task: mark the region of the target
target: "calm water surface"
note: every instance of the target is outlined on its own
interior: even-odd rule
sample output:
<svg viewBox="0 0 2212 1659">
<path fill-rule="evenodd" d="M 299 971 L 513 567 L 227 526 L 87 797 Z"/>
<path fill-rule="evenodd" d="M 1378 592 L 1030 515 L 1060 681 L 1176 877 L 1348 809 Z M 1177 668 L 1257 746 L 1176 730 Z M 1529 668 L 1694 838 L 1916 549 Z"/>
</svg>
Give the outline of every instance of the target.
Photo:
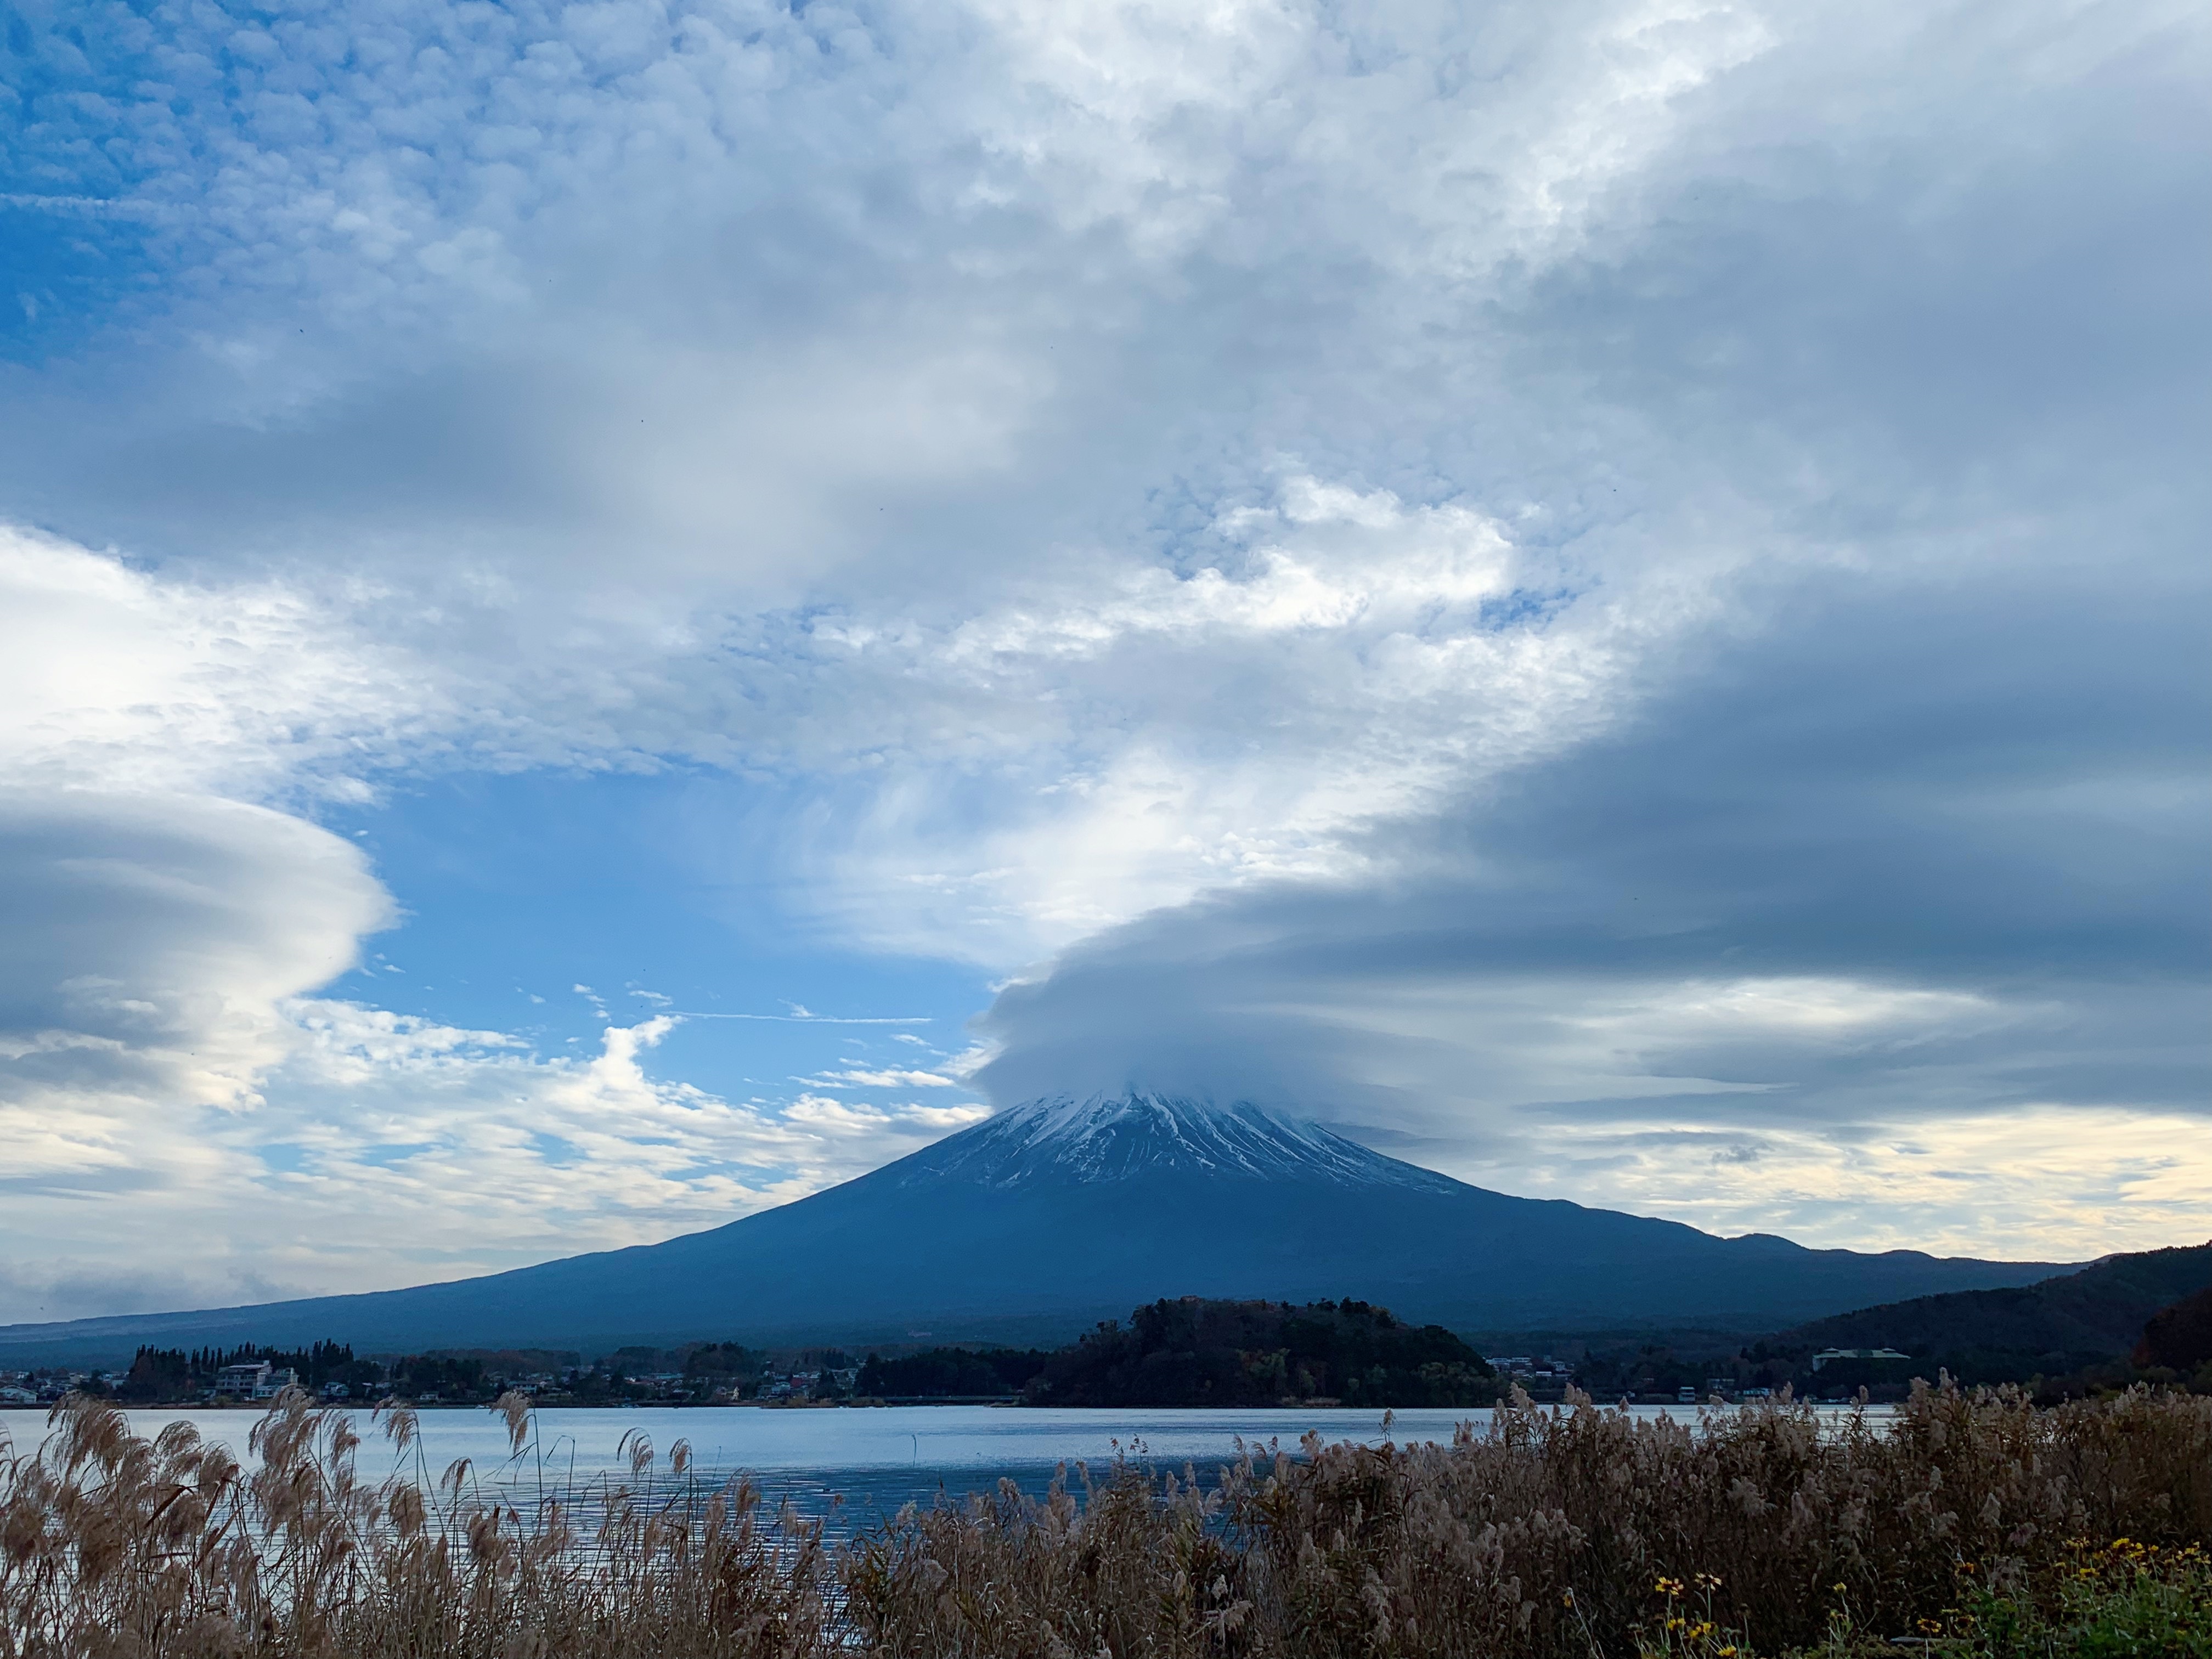
<svg viewBox="0 0 2212 1659">
<path fill-rule="evenodd" d="M 1486 1429 L 1488 1410 L 1398 1411 L 1386 1434 L 1379 1412 L 1363 1410 L 1101 1410 L 945 1407 L 833 1409 L 646 1408 L 551 1409 L 537 1413 L 535 1449 L 513 1460 L 502 1421 L 483 1409 L 429 1409 L 419 1414 L 420 1449 L 406 1455 L 404 1468 L 436 1480 L 456 1459 L 469 1458 L 481 1483 L 499 1486 L 526 1503 L 537 1491 L 575 1491 L 629 1468 L 623 1442 L 635 1433 L 652 1443 L 656 1483 L 667 1480 L 667 1455 L 678 1440 L 689 1441 L 695 1476 L 708 1486 L 739 1473 L 753 1477 L 769 1498 L 852 1524 L 895 1511 L 902 1504 L 991 1488 L 1002 1478 L 1041 1494 L 1060 1464 L 1103 1469 L 1119 1454 L 1164 1469 L 1192 1465 L 1206 1478 L 1237 1455 L 1238 1445 L 1292 1448 L 1309 1429 L 1333 1442 L 1448 1442 L 1459 1422 Z M 258 1415 L 246 1409 L 130 1412 L 132 1431 L 147 1437 L 180 1419 L 251 1464 L 246 1440 Z M 402 1463 L 367 1410 L 349 1412 L 362 1441 L 356 1462 L 362 1476 L 378 1480 Z M 0 1413 L 0 1429 L 19 1455 L 34 1449 L 48 1433 L 43 1412 Z M 1638 1418 L 1693 1417 L 1692 1407 L 1632 1407 Z M 1888 1413 L 1877 1407 L 1866 1414 L 1878 1425 Z"/>
</svg>

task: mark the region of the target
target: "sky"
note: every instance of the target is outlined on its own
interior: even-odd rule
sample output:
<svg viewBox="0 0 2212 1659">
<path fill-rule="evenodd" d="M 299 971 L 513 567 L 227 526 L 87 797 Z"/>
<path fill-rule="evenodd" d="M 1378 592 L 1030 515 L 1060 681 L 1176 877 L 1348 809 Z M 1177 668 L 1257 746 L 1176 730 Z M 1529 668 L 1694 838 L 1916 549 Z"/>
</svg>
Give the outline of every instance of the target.
<svg viewBox="0 0 2212 1659">
<path fill-rule="evenodd" d="M 2212 1235 L 2208 653 L 2212 24 L 2169 0 L 1557 0 L 1554 4 L 1105 0 L 6 1 L 0 89 L 0 1320 L 52 1319 L 442 1280 L 708 1227 L 848 1178 L 1033 1095 L 1133 1087 L 1263 1101 L 1481 1185 L 1827 1245 L 2068 1261 Z"/>
</svg>

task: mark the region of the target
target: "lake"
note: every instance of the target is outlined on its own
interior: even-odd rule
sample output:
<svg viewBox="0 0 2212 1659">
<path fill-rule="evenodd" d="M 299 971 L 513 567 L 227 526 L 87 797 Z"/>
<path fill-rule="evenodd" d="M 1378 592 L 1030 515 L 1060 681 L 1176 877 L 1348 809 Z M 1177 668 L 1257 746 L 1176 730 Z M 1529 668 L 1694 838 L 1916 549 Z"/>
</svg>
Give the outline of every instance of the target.
<svg viewBox="0 0 2212 1659">
<path fill-rule="evenodd" d="M 902 1504 L 993 1487 L 1002 1478 L 1041 1494 L 1060 1464 L 1107 1466 L 1119 1452 L 1164 1469 L 1194 1465 L 1204 1478 L 1237 1456 L 1238 1441 L 1258 1448 L 1277 1439 L 1288 1449 L 1310 1428 L 1331 1442 L 1449 1442 L 1455 1424 L 1470 1421 L 1480 1433 L 1492 1415 L 1486 1409 L 1400 1410 L 1386 1436 L 1379 1411 L 1332 1409 L 1059 1409 L 954 1406 L 836 1409 L 674 1408 L 550 1409 L 537 1414 L 538 1455 L 511 1461 L 503 1423 L 485 1409 L 428 1409 L 419 1414 L 420 1450 L 406 1462 L 436 1480 L 456 1458 L 470 1458 L 481 1482 L 497 1484 L 527 1503 L 543 1476 L 546 1491 L 576 1487 L 628 1469 L 622 1443 L 634 1431 L 649 1439 L 664 1480 L 669 1450 L 679 1438 L 690 1443 L 693 1472 L 709 1484 L 740 1472 L 752 1476 L 773 1504 L 787 1498 L 805 1513 L 835 1516 L 841 1528 L 896 1511 Z M 250 1464 L 246 1441 L 258 1414 L 246 1409 L 129 1412 L 132 1432 L 149 1437 L 171 1421 L 186 1421 Z M 379 1480 L 398 1466 L 390 1443 L 365 1409 L 349 1412 L 362 1441 L 356 1464 L 364 1477 Z M 48 1433 L 43 1412 L 0 1413 L 0 1436 L 12 1437 L 17 1455 L 32 1451 Z M 1632 1407 L 1638 1418 L 1688 1417 L 1692 1407 Z M 1889 1413 L 1874 1407 L 1867 1418 L 1878 1425 Z M 1825 1407 L 1822 1415 L 1841 1419 L 1845 1408 Z"/>
</svg>

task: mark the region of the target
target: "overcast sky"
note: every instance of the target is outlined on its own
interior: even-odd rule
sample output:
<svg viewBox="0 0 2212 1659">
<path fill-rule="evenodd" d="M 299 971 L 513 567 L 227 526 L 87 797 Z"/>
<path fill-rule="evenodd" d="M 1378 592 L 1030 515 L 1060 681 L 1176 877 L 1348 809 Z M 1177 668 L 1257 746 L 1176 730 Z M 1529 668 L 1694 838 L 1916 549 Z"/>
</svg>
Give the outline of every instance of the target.
<svg viewBox="0 0 2212 1659">
<path fill-rule="evenodd" d="M 990 0 L 519 3 L 11 0 L 0 66 L 0 1318 L 46 1318 L 443 1279 L 708 1226 L 852 1176 L 1030 1094 L 1139 1085 L 1276 1103 L 1480 1184 L 1828 1244 L 2071 1260 L 2212 1235 L 2207 638 L 2212 30 L 2192 4 L 1554 0 L 1547 5 Z"/>
</svg>

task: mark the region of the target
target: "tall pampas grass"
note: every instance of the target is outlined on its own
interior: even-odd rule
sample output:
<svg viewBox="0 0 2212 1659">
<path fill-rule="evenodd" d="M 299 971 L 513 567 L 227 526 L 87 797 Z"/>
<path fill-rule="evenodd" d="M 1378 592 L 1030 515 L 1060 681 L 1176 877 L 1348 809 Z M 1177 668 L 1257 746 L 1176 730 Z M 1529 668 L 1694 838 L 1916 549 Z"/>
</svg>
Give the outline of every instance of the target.
<svg viewBox="0 0 2212 1659">
<path fill-rule="evenodd" d="M 540 1495 L 526 1514 L 499 1492 L 487 1497 L 465 1459 L 434 1477 L 422 1462 L 413 1413 L 403 1405 L 380 1414 L 385 1432 L 413 1469 L 372 1485 L 359 1479 L 350 1415 L 315 1410 L 293 1390 L 256 1425 L 249 1445 L 260 1464 L 250 1474 L 181 1422 L 149 1440 L 132 1436 L 116 1407 L 78 1396 L 55 1408 L 52 1434 L 37 1455 L 0 1463 L 0 1656 L 19 1659 L 224 1659 L 251 1655 L 475 1659 L 782 1658 L 823 1652 L 833 1596 L 819 1528 L 791 1516 L 764 1521 L 757 1492 L 744 1482 L 656 1497 L 631 1484 Z M 500 1401 L 518 1455 L 528 1448 L 528 1403 L 514 1395 Z M 653 1454 L 641 1438 L 629 1445 L 633 1474 L 642 1475 Z"/>
<path fill-rule="evenodd" d="M 843 1566 L 848 1615 L 878 1652 L 933 1655 L 1476 1655 L 1553 1659 L 1665 1654 L 1723 1659 L 1834 1646 L 1845 1637 L 1922 1640 L 1974 1595 L 2045 1597 L 2089 1540 L 2127 1537 L 2174 1551 L 2212 1544 L 2212 1398 L 2142 1392 L 2041 1412 L 2017 1391 L 1966 1392 L 1920 1388 L 1881 1430 L 1854 1414 L 1836 1429 L 1790 1401 L 1656 1421 L 1578 1402 L 1549 1412 L 1518 1402 L 1447 1445 L 1327 1445 L 1310 1436 L 1295 1455 L 1247 1455 L 1206 1492 L 1188 1479 L 1156 1483 L 1124 1467 L 1079 1507 L 1061 1490 L 1035 1502 L 1008 1488 L 957 1508 L 912 1513 L 850 1548 Z"/>
<path fill-rule="evenodd" d="M 1256 1448 L 1206 1480 L 1120 1463 L 1031 1497 L 1013 1486 L 901 1513 L 833 1547 L 817 1521 L 765 1513 L 752 1486 L 699 1480 L 680 1442 L 662 1461 L 641 1435 L 625 1437 L 626 1474 L 583 1487 L 548 1486 L 526 1400 L 501 1401 L 514 1462 L 489 1489 L 464 1460 L 432 1472 L 404 1406 L 380 1414 L 402 1473 L 363 1481 L 352 1419 L 288 1394 L 255 1428 L 250 1471 L 182 1423 L 142 1439 L 111 1405 L 67 1400 L 35 1455 L 0 1453 L 0 1659 L 711 1659 L 852 1653 L 997 1659 L 1155 1656 L 1485 1655 L 1510 1659 L 1727 1659 L 1815 1650 L 1837 1656 L 1906 1638 L 1969 1659 L 1996 1628 L 2053 1630 L 2099 1574 L 2154 1575 L 2168 1626 L 2212 1632 L 2203 1549 L 2212 1541 L 2212 1399 L 2144 1391 L 2039 1411 L 2017 1392 L 1961 1390 L 1920 1388 L 1884 1427 L 1850 1416 L 1838 1426 L 1788 1401 L 1656 1421 L 1576 1401 L 1542 1410 L 1521 1399 L 1447 1444 Z"/>
</svg>

